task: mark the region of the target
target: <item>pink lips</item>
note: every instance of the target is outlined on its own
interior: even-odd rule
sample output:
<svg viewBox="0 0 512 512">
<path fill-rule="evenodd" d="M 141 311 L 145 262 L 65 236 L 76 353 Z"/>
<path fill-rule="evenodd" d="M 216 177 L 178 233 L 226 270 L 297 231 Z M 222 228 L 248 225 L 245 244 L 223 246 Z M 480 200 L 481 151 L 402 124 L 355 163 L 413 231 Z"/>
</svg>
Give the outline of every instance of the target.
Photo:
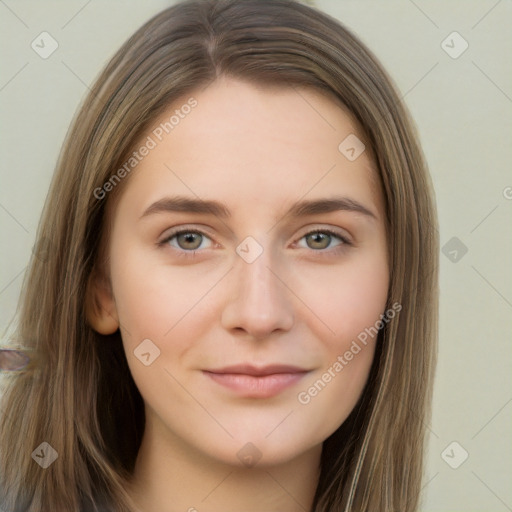
<svg viewBox="0 0 512 512">
<path fill-rule="evenodd" d="M 202 372 L 217 383 L 234 391 L 241 396 L 251 398 L 268 398 L 276 395 L 297 382 L 309 371 L 298 367 L 286 365 L 271 365 L 259 368 L 249 365 L 244 364 L 212 370 L 204 370 Z"/>
</svg>

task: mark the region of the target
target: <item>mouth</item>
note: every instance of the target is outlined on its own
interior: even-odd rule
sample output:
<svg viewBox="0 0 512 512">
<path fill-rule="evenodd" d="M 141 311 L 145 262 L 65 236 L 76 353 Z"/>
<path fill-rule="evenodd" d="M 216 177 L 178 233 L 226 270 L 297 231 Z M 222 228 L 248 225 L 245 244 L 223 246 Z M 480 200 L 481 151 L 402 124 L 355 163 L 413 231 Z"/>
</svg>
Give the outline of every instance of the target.
<svg viewBox="0 0 512 512">
<path fill-rule="evenodd" d="M 247 398 L 269 398 L 278 394 L 300 381 L 305 375 L 309 373 L 309 370 L 294 366 L 284 365 L 270 365 L 262 367 L 257 367 L 250 365 L 236 365 L 219 369 L 203 370 L 204 374 L 216 383 L 234 392 L 240 396 Z"/>
</svg>

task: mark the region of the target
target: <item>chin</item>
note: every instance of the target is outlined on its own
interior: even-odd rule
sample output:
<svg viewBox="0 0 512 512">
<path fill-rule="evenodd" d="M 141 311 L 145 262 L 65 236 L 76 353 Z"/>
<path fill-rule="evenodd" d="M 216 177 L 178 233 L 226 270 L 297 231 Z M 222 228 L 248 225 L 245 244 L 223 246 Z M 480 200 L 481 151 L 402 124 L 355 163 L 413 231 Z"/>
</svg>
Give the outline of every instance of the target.
<svg viewBox="0 0 512 512">
<path fill-rule="evenodd" d="M 205 450 L 209 456 L 227 465 L 250 468 L 269 468 L 288 463 L 315 448 L 321 449 L 322 440 L 318 438 L 306 438 L 297 434 L 296 436 L 288 432 L 282 432 L 281 435 L 268 434 L 269 429 L 248 429 L 244 431 L 231 432 L 234 437 L 225 444 L 219 442 L 219 438 L 212 439 L 209 451 L 205 445 Z"/>
</svg>

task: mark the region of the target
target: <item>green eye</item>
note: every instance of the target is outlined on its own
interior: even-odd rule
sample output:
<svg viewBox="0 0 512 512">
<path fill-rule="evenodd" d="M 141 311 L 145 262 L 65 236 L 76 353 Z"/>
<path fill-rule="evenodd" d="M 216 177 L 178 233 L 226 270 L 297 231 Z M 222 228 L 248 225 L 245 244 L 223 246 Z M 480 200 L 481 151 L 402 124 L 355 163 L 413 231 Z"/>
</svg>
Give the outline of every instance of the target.
<svg viewBox="0 0 512 512">
<path fill-rule="evenodd" d="M 336 233 L 324 230 L 317 230 L 319 231 L 314 231 L 305 235 L 301 240 L 305 240 L 305 246 L 310 249 L 317 250 L 322 250 L 326 249 L 333 248 L 341 244 L 349 244 L 349 241 L 344 237 Z"/>
<path fill-rule="evenodd" d="M 331 242 L 331 236 L 324 233 L 319 232 L 306 235 L 306 242 L 309 248 L 314 249 L 326 249 Z"/>
<path fill-rule="evenodd" d="M 203 236 L 199 233 L 191 232 L 185 232 L 177 235 L 176 238 L 177 243 L 180 248 L 186 250 L 195 250 L 200 247 L 203 240 Z"/>
<path fill-rule="evenodd" d="M 160 245 L 169 245 L 175 249 L 187 252 L 187 251 L 191 252 L 200 249 L 211 248 L 212 242 L 209 237 L 199 231 L 189 230 L 181 230 L 170 234 L 167 238 L 160 243 Z"/>
</svg>

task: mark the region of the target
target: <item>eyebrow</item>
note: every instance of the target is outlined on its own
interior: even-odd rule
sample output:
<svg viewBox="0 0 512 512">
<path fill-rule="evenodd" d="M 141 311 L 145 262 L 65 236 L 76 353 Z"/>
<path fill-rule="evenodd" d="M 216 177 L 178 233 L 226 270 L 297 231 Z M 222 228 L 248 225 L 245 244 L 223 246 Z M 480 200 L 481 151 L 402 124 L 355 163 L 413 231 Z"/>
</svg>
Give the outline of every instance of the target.
<svg viewBox="0 0 512 512">
<path fill-rule="evenodd" d="M 227 206 L 220 202 L 212 200 L 196 199 L 183 196 L 176 196 L 174 197 L 165 197 L 151 204 L 144 212 L 141 216 L 141 218 L 154 214 L 169 212 L 179 212 L 203 214 L 209 214 L 221 218 L 229 218 L 231 214 Z M 293 204 L 286 213 L 285 216 L 300 217 L 329 213 L 337 211 L 344 211 L 358 213 L 363 215 L 371 219 L 377 220 L 377 216 L 368 208 L 354 199 L 343 197 L 335 197 L 326 199 L 310 200 L 302 200 Z"/>
</svg>

